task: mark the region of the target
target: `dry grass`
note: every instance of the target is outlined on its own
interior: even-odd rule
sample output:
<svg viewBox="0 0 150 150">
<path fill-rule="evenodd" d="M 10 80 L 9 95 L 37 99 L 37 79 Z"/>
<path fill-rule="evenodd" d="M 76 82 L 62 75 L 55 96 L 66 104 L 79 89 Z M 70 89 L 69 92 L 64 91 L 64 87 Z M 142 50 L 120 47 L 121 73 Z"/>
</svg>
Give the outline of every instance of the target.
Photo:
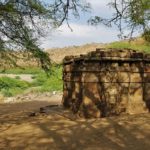
<svg viewBox="0 0 150 150">
<path fill-rule="evenodd" d="M 88 52 L 93 51 L 97 48 L 104 47 L 104 45 L 103 44 L 99 44 L 91 43 L 93 44 L 88 44 L 81 46 L 73 46 L 61 48 L 55 48 L 44 50 L 47 52 L 48 52 L 50 57 L 52 61 L 53 62 L 58 64 L 62 62 L 63 58 L 67 55 L 75 55 L 86 54 Z M 13 57 L 13 60 L 17 65 L 23 67 L 21 68 L 30 67 L 39 67 L 39 63 L 31 54 L 20 52 L 13 52 L 12 54 L 15 56 L 17 56 L 17 58 L 15 57 Z M 11 60 L 9 66 L 8 64 L 8 59 L 1 59 L 0 62 L 0 68 L 10 68 L 12 67 L 12 63 Z M 9 57 L 12 57 L 9 53 L 8 52 Z"/>
<path fill-rule="evenodd" d="M 97 49 L 95 48 L 100 48 L 109 47 L 118 49 L 123 48 L 130 48 L 132 49 L 150 52 L 150 47 L 149 43 L 147 43 L 141 38 L 137 38 L 130 42 L 127 40 L 114 42 L 107 44 L 94 43 L 82 45 L 83 46 L 73 46 L 61 48 L 56 48 L 46 49 L 46 52 L 48 52 L 50 57 L 52 61 L 58 64 L 62 62 L 63 58 L 68 55 L 72 55 L 77 56 L 75 55 L 85 54 L 91 51 L 95 51 Z M 25 54 L 21 52 L 16 54 L 21 58 L 17 60 L 17 64 L 20 66 L 24 67 L 28 67 L 30 66 L 35 67 L 39 66 L 39 62 L 37 62 L 35 58 L 32 57 L 32 55 Z M 1 63 L 6 64 L 5 61 L 0 60 L 0 66 L 2 66 Z M 28 56 L 30 57 L 27 57 Z"/>
<path fill-rule="evenodd" d="M 109 48 L 113 48 L 118 49 L 127 48 L 137 50 L 146 52 L 150 52 L 150 43 L 143 41 L 145 40 L 141 38 L 137 38 L 131 41 L 126 40 L 122 41 L 119 41 L 108 44 L 107 48 L 108 47 Z"/>
<path fill-rule="evenodd" d="M 68 55 L 72 55 L 76 56 L 81 54 L 85 54 L 91 51 L 95 51 L 97 47 L 98 48 L 101 48 L 106 46 L 103 44 L 98 44 L 94 43 L 92 44 L 88 44 L 81 46 L 77 46 L 67 47 L 61 48 L 49 49 L 45 50 L 50 54 L 50 58 L 55 62 L 57 63 L 61 63 L 64 57 Z"/>
</svg>

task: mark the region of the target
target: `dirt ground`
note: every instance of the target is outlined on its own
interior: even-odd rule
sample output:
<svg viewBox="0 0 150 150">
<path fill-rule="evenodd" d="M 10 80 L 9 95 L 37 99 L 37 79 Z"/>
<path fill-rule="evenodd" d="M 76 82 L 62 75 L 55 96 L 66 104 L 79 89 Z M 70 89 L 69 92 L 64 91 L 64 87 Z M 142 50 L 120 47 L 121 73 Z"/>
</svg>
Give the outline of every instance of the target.
<svg viewBox="0 0 150 150">
<path fill-rule="evenodd" d="M 19 103 L 14 103 L 0 104 L 0 150 L 150 150 L 150 114 L 145 114 L 116 117 L 105 118 L 97 119 L 91 119 L 87 120 L 83 119 L 75 119 L 68 111 L 64 110 L 61 106 L 57 107 L 49 107 L 47 114 L 39 114 L 33 117 L 29 117 L 30 112 L 37 112 L 39 109 L 41 107 L 54 104 L 60 104 L 61 97 L 53 96 L 48 99 L 42 100 L 43 99 Z"/>
<path fill-rule="evenodd" d="M 33 81 L 32 76 L 34 75 L 28 74 L 1 74 L 0 72 L 0 77 L 7 77 L 14 78 L 19 77 L 21 81 L 22 80 L 29 82 L 32 82 Z"/>
</svg>

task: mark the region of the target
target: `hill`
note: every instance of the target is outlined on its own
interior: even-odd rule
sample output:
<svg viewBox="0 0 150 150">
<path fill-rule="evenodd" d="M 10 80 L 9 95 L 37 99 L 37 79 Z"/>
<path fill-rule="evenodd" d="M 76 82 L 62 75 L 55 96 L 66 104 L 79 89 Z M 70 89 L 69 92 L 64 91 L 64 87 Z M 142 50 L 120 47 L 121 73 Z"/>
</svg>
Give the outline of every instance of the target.
<svg viewBox="0 0 150 150">
<path fill-rule="evenodd" d="M 74 56 L 82 54 L 85 54 L 91 51 L 95 51 L 96 48 L 105 48 L 103 47 L 111 48 L 115 48 L 117 49 L 128 48 L 142 51 L 149 52 L 150 52 L 150 44 L 146 42 L 141 38 L 135 38 L 135 39 L 131 41 L 127 40 L 118 41 L 106 44 L 99 43 L 95 43 L 87 44 L 79 46 L 73 46 L 61 48 L 56 48 L 46 49 L 45 51 L 49 53 L 49 57 L 50 57 L 53 63 L 60 64 L 65 56 L 70 55 L 74 55 Z M 37 67 L 39 66 L 39 62 L 29 54 L 21 52 L 13 52 L 13 55 L 18 57 L 18 59 L 15 57 L 13 60 L 13 62 L 17 62 L 17 65 L 25 68 L 26 67 Z M 8 59 L 6 60 L 0 59 L 0 68 L 5 67 L 6 69 L 9 63 Z M 10 62 L 11 66 L 14 63 Z M 8 56 L 11 57 L 11 56 L 12 55 Z"/>
<path fill-rule="evenodd" d="M 52 60 L 53 61 L 57 63 L 61 63 L 64 57 L 68 55 L 72 55 L 77 56 L 75 55 L 85 54 L 91 51 L 94 51 L 96 48 L 105 47 L 105 44 L 97 43 L 90 43 L 92 44 L 88 44 L 80 46 L 73 46 L 61 48 L 57 48 L 47 49 L 46 51 L 49 53 L 50 57 Z"/>
<path fill-rule="evenodd" d="M 127 48 L 141 51 L 150 52 L 150 44 L 144 41 L 144 39 L 140 38 L 136 38 L 131 41 L 127 40 L 118 41 L 106 44 L 94 43 L 84 45 L 80 46 L 65 47 L 63 48 L 47 49 L 46 51 L 49 53 L 51 60 L 57 63 L 61 63 L 64 57 L 68 55 L 72 55 L 77 56 L 75 55 L 85 54 L 91 51 L 95 51 L 97 47 L 98 48 L 105 48 L 103 47 L 112 48 L 120 49 Z"/>
<path fill-rule="evenodd" d="M 107 45 L 109 46 L 106 47 L 119 49 L 126 48 L 137 50 L 146 52 L 150 52 L 150 43 L 146 42 L 143 38 L 137 38 L 133 39 L 131 41 L 127 40 L 117 41 L 118 42 L 113 42 Z"/>
</svg>

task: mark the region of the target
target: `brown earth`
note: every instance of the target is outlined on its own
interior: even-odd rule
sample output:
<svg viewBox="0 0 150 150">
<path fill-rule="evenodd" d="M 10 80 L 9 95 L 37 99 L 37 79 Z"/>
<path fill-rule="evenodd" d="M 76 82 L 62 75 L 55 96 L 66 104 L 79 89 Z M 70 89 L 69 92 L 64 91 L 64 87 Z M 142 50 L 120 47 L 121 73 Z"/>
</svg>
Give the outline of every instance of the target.
<svg viewBox="0 0 150 150">
<path fill-rule="evenodd" d="M 39 109 L 41 107 L 53 104 L 60 104 L 61 96 L 55 95 L 48 98 L 40 99 L 36 98 L 36 100 L 28 101 L 20 103 L 14 103 L 0 104 L 0 149 L 3 150 L 67 150 L 126 150 L 150 150 L 150 114 L 145 114 L 116 117 L 97 119 L 92 119 L 88 120 L 82 119 L 75 119 L 69 112 L 65 110 L 61 107 L 48 107 L 47 115 L 38 113 L 37 116 L 29 117 L 29 113 L 35 111 L 36 113 Z"/>
<path fill-rule="evenodd" d="M 38 112 L 40 108 L 49 105 L 56 105 L 61 103 L 61 95 L 45 96 L 40 95 L 33 99 L 20 101 L 20 102 L 0 104 L 0 150 L 150 150 L 150 114 L 145 114 L 115 117 L 96 119 L 90 119 L 88 120 L 75 118 L 71 113 L 65 110 L 61 106 L 55 107 L 49 107 L 49 108 L 46 114 L 36 113 L 37 115 L 33 117 L 29 117 L 30 112 Z M 61 62 L 62 58 L 66 55 L 71 55 L 84 53 L 95 50 L 94 46 L 93 49 L 87 45 L 90 49 L 86 49 L 86 45 L 80 49 L 77 47 L 72 47 L 73 50 L 59 49 L 55 54 L 52 49 L 48 51 L 56 62 Z M 96 47 L 100 47 L 99 45 Z"/>
<path fill-rule="evenodd" d="M 57 63 L 61 63 L 65 56 L 67 56 L 71 55 L 76 56 L 82 54 L 87 54 L 88 52 L 95 51 L 97 47 L 98 48 L 101 48 L 106 46 L 106 44 L 96 43 L 91 43 L 93 44 L 88 44 L 80 46 L 73 46 L 61 48 L 53 48 L 45 50 L 49 53 L 51 60 L 52 58 L 52 61 Z"/>
<path fill-rule="evenodd" d="M 55 48 L 47 49 L 44 51 L 48 52 L 49 56 L 53 63 L 58 63 L 58 64 L 62 62 L 63 58 L 68 55 L 74 55 L 74 56 L 82 54 L 86 54 L 88 52 L 93 51 L 97 48 L 104 47 L 106 44 L 105 45 L 100 43 L 91 43 L 93 44 L 89 44 L 78 46 L 73 46 L 61 48 Z M 35 59 L 30 53 L 26 53 L 21 51 L 16 52 L 16 51 L 12 53 L 13 55 L 18 56 L 18 59 L 15 58 L 17 57 L 11 57 L 13 56 L 8 53 L 7 55 L 11 58 L 12 58 L 14 62 L 16 62 L 17 65 L 23 67 L 21 68 L 30 67 L 38 67 L 40 66 L 40 62 Z M 1 58 L 0 61 L 0 68 L 6 69 L 9 68 L 14 67 L 11 60 Z"/>
</svg>

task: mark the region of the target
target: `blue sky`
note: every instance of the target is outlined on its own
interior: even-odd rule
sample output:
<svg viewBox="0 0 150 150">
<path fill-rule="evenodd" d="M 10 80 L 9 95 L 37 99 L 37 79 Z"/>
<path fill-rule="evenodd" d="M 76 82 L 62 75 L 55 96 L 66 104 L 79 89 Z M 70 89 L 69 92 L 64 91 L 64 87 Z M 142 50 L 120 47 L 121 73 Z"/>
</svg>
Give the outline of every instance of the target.
<svg viewBox="0 0 150 150">
<path fill-rule="evenodd" d="M 79 19 L 70 18 L 70 25 L 73 30 L 72 32 L 67 26 L 65 22 L 60 28 L 55 31 L 51 32 L 47 32 L 47 33 L 46 37 L 41 39 L 41 47 L 46 49 L 48 48 L 57 47 L 61 47 L 77 45 L 82 45 L 88 43 L 103 43 L 110 42 L 114 41 L 119 40 L 117 36 L 118 34 L 119 33 L 117 28 L 113 27 L 114 28 L 109 28 L 102 25 L 96 26 L 98 27 L 88 25 L 86 21 L 86 20 L 92 16 L 96 15 L 100 15 L 102 17 L 107 18 L 111 17 L 112 13 L 112 10 L 107 6 L 106 6 L 110 0 L 88 0 L 86 1 L 91 2 L 92 6 L 92 8 L 91 13 L 82 13 Z"/>
</svg>

